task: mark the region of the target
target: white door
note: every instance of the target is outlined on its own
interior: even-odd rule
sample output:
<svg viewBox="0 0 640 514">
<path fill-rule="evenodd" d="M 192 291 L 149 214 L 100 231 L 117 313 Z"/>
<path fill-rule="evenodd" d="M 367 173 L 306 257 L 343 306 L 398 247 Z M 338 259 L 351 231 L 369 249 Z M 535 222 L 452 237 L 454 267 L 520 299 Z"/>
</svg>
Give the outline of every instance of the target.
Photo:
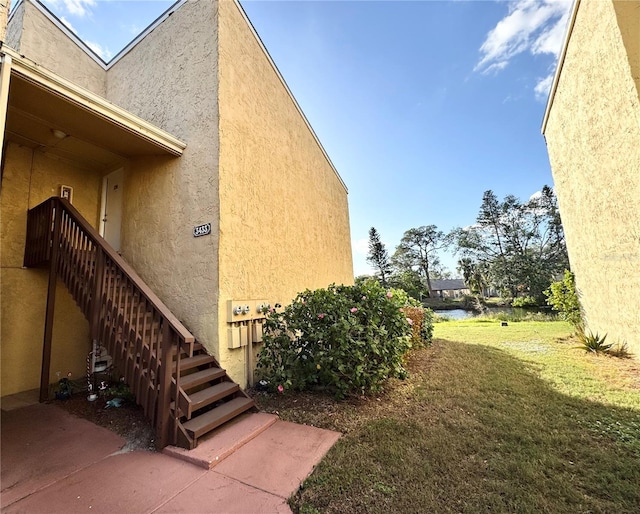
<svg viewBox="0 0 640 514">
<path fill-rule="evenodd" d="M 120 251 L 120 239 L 122 216 L 123 173 L 123 169 L 120 169 L 104 177 L 103 182 L 102 215 L 100 233 L 106 240 L 116 251 Z"/>
</svg>

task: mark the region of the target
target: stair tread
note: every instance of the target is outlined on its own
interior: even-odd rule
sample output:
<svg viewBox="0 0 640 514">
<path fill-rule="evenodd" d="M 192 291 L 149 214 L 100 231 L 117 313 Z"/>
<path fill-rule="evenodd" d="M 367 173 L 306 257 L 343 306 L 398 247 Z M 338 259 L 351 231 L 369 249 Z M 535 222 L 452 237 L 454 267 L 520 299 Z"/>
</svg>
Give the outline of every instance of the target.
<svg viewBox="0 0 640 514">
<path fill-rule="evenodd" d="M 196 438 L 221 425 L 236 416 L 254 406 L 254 402 L 250 398 L 242 397 L 238 397 L 227 402 L 214 409 L 183 423 L 183 427 Z"/>
<path fill-rule="evenodd" d="M 219 368 L 213 367 L 180 377 L 180 387 L 185 390 L 210 381 L 214 380 L 223 376 L 226 374 L 226 370 Z"/>
<path fill-rule="evenodd" d="M 188 395 L 191 400 L 195 410 L 220 399 L 240 389 L 237 383 L 225 381 L 203 390 Z"/>
<path fill-rule="evenodd" d="M 215 362 L 215 357 L 205 354 L 200 354 L 192 357 L 182 358 L 180 362 L 180 367 L 181 371 L 185 371 L 206 364 Z M 173 368 L 175 372 L 177 363 L 175 361 Z"/>
</svg>

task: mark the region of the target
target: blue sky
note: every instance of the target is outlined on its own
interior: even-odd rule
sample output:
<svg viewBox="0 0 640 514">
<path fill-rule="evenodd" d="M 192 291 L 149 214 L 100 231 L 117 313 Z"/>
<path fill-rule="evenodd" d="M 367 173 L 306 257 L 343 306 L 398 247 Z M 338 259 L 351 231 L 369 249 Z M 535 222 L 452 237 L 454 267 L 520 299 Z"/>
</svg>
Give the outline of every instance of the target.
<svg viewBox="0 0 640 514">
<path fill-rule="evenodd" d="M 545 144 L 540 129 L 546 101 L 571 6 L 570 0 L 458 1 L 375 1 L 243 0 L 242 5 L 348 187 L 355 275 L 369 272 L 366 258 L 369 227 L 376 226 L 391 255 L 406 229 L 432 224 L 445 231 L 474 223 L 484 191 L 491 188 L 500 197 L 510 194 L 526 199 L 552 180 Z M 174 2 L 154 0 L 45 0 L 49 8 L 107 61 Z M 455 272 L 455 255 L 442 255 L 444 263 Z"/>
</svg>

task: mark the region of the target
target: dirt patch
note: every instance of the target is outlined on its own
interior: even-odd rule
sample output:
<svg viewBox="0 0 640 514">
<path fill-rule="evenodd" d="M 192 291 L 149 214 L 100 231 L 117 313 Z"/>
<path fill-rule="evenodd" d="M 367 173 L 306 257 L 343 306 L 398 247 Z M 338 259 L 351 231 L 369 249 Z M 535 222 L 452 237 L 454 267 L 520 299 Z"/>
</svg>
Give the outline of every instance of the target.
<svg viewBox="0 0 640 514">
<path fill-rule="evenodd" d="M 276 414 L 283 420 L 341 432 L 347 434 L 360 428 L 362 424 L 377 416 L 381 416 L 392 406 L 397 416 L 409 418 L 415 414 L 415 384 L 418 377 L 428 374 L 442 349 L 442 341 L 435 341 L 431 347 L 409 353 L 405 366 L 414 380 L 391 379 L 387 383 L 383 391 L 375 395 L 352 395 L 343 400 L 337 400 L 329 393 L 303 391 L 305 392 L 289 391 L 282 393 L 270 393 L 255 389 L 250 389 L 246 392 L 252 397 L 261 411 Z"/>
<path fill-rule="evenodd" d="M 108 429 L 123 437 L 126 441 L 123 451 L 143 450 L 150 451 L 155 451 L 155 432 L 146 418 L 141 407 L 130 401 L 123 401 L 120 407 L 107 406 L 108 397 L 100 397 L 93 402 L 87 401 L 87 392 L 72 395 L 68 400 L 54 400 L 49 403 L 63 409 L 71 414 L 89 421 L 97 425 Z"/>
</svg>

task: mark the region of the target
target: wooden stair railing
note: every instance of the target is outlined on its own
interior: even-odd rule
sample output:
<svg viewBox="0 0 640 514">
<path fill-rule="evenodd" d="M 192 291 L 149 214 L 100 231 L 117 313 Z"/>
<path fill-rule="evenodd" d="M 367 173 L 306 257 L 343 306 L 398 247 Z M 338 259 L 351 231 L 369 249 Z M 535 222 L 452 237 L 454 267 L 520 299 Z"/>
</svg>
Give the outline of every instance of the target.
<svg viewBox="0 0 640 514">
<path fill-rule="evenodd" d="M 89 322 L 93 341 L 106 348 L 116 369 L 120 372 L 157 432 L 156 445 L 161 448 L 169 444 L 178 444 L 190 449 L 195 447 L 200 437 L 255 405 L 253 401 L 234 383 L 182 324 L 124 260 L 65 199 L 54 197 L 29 210 L 24 265 L 28 267 L 50 266 L 50 300 L 52 277 L 59 276 Z M 45 350 L 43 360 L 43 375 L 48 381 L 47 332 L 51 336 L 53 305 L 50 318 L 48 305 L 45 327 Z"/>
</svg>

